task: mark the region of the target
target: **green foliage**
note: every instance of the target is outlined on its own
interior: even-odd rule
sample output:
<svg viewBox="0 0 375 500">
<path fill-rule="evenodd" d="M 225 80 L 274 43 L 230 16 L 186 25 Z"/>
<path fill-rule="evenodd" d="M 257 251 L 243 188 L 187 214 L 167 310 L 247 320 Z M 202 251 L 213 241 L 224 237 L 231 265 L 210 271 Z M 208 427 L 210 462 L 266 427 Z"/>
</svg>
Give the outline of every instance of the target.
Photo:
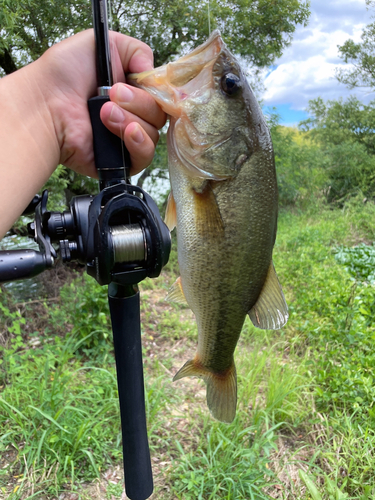
<svg viewBox="0 0 375 500">
<path fill-rule="evenodd" d="M 343 45 L 339 47 L 340 56 L 345 62 L 350 64 L 350 68 L 336 70 L 336 77 L 338 81 L 345 84 L 350 88 L 361 87 L 367 87 L 374 88 L 375 84 L 375 23 L 369 23 L 361 35 L 362 41 L 357 43 L 350 39 L 346 41 Z M 367 6 L 374 6 L 373 0 L 366 0 Z"/>
<path fill-rule="evenodd" d="M 60 293 L 62 301 L 57 307 L 52 307 L 50 313 L 52 323 L 69 337 L 78 335 L 81 340 L 80 345 L 81 349 L 91 349 L 95 347 L 100 350 L 100 346 L 111 340 L 110 329 L 111 329 L 107 293 L 107 288 L 101 286 L 92 278 L 84 274 L 70 283 L 63 286 Z"/>
<path fill-rule="evenodd" d="M 50 1 L 42 0 L 37 2 L 33 0 L 12 1 L 8 0 L 0 0 L 0 25 L 2 29 L 0 36 L 0 56 L 2 48 L 8 50 L 15 64 L 19 67 L 36 59 L 53 44 L 74 33 L 91 26 L 91 7 L 89 2 L 81 0 L 71 0 L 67 2 L 59 0 Z M 0 61 L 3 62 L 1 56 Z"/>
<path fill-rule="evenodd" d="M 151 46 L 155 54 L 155 65 L 160 65 L 181 53 L 190 49 L 205 40 L 209 33 L 208 13 L 212 28 L 219 27 L 231 49 L 256 65 L 263 66 L 270 64 L 290 42 L 297 24 L 306 24 L 309 14 L 309 2 L 300 0 L 281 0 L 272 4 L 265 0 L 233 0 L 225 3 L 221 1 L 210 1 L 210 9 L 207 2 L 198 2 L 190 0 L 186 2 L 161 0 L 141 2 L 129 2 L 122 0 L 112 0 L 112 19 L 113 29 L 136 37 Z M 39 57 L 50 45 L 61 39 L 91 26 L 91 4 L 88 0 L 44 1 L 36 2 L 32 0 L 17 2 L 0 0 L 0 24 L 2 28 L 0 46 L 10 50 L 19 65 Z"/>
<path fill-rule="evenodd" d="M 341 99 L 337 100 L 329 100 L 325 103 L 321 97 L 309 101 L 308 111 L 310 118 L 300 123 L 300 128 L 305 131 L 311 131 L 310 135 L 324 146 L 331 145 L 337 146 L 345 142 L 362 144 L 370 155 L 375 153 L 375 140 L 373 132 L 375 116 L 375 100 L 366 105 L 352 95 L 345 102 Z"/>
<path fill-rule="evenodd" d="M 335 482 L 334 482 L 325 474 L 325 485 L 328 495 L 328 500 L 344 500 L 348 498 L 348 494 L 341 491 Z M 319 491 L 312 478 L 307 475 L 303 470 L 299 470 L 299 475 L 305 484 L 313 500 L 323 500 L 323 498 Z"/>
<path fill-rule="evenodd" d="M 313 143 L 296 129 L 279 126 L 274 124 L 271 128 L 271 133 L 275 155 L 275 162 L 278 182 L 279 198 L 279 204 L 283 206 L 296 205 L 301 206 L 305 206 L 318 196 L 321 197 L 327 180 L 326 170 L 324 168 L 326 160 L 324 153 L 319 146 Z"/>
<path fill-rule="evenodd" d="M 290 325 L 294 335 L 302 335 L 311 347 L 309 366 L 319 366 L 315 371 L 316 378 L 316 402 L 322 411 L 329 411 L 333 406 L 343 408 L 356 410 L 356 415 L 361 418 L 372 417 L 375 392 L 373 381 L 375 376 L 374 335 L 375 291 L 372 284 L 356 282 L 345 268 L 351 251 L 339 253 L 339 259 L 347 258 L 342 266 L 335 257 L 338 241 L 343 242 L 343 235 L 354 235 L 346 213 L 324 211 L 320 216 L 321 222 L 306 223 L 306 218 L 302 217 L 295 227 L 288 229 L 288 240 L 279 237 L 278 244 L 282 246 L 283 261 L 274 260 L 282 283 L 293 283 L 293 290 L 298 290 L 297 294 L 289 297 Z M 364 257 L 354 268 L 355 275 L 361 268 L 362 277 L 368 273 L 363 270 Z M 289 216 L 281 220 L 281 228 L 285 223 L 293 225 Z M 356 237 L 360 238 L 362 229 L 358 226 Z M 289 271 L 283 277 L 286 267 Z M 368 210 L 364 205 L 361 210 Z"/>
<path fill-rule="evenodd" d="M 78 350 L 80 344 L 75 337 L 64 343 L 58 336 L 47 340 L 42 348 L 31 350 L 26 349 L 16 352 L 5 349 L 3 355 L 2 373 L 5 384 L 0 397 L 0 425 L 2 429 L 2 436 L 0 442 L 0 452 L 16 448 L 18 458 L 10 465 L 14 475 L 20 476 L 33 470 L 36 478 L 40 477 L 38 486 L 53 495 L 58 493 L 58 483 L 71 485 L 69 489 L 73 488 L 76 480 L 83 476 L 93 478 L 98 477 L 100 470 L 114 459 L 120 459 L 118 443 L 120 439 L 120 428 L 116 382 L 113 365 L 109 370 L 93 366 L 89 363 L 82 364 L 72 354 Z M 46 476 L 37 472 L 47 464 L 51 473 Z M 22 480 L 20 494 L 24 485 Z M 27 473 L 23 481 L 27 482 Z"/>
<path fill-rule="evenodd" d="M 209 34 L 208 12 L 210 16 L 210 29 L 218 27 L 231 50 L 247 59 L 248 62 L 259 66 L 267 65 L 282 53 L 283 49 L 289 44 L 297 24 L 306 24 L 310 12 L 308 2 L 292 0 L 284 0 L 271 4 L 266 0 L 231 0 L 227 2 L 218 1 L 200 2 L 189 0 L 183 3 L 178 0 L 170 2 L 160 0 L 156 2 L 146 2 L 126 4 L 125 2 L 114 2 L 116 15 L 115 26 L 150 45 L 154 49 L 156 67 L 164 63 L 182 52 L 186 52 L 206 39 Z"/>
<path fill-rule="evenodd" d="M 319 430 L 318 435 L 321 445 L 315 450 L 319 458 L 317 464 L 311 463 L 308 475 L 322 499 L 335 498 L 326 476 L 334 483 L 347 498 L 364 499 L 373 498 L 374 491 L 373 471 L 375 464 L 374 450 L 375 440 L 373 431 L 375 394 L 374 389 L 375 366 L 374 347 L 375 288 L 367 280 L 373 271 L 371 267 L 373 246 L 366 247 L 357 243 L 374 237 L 373 204 L 354 203 L 350 202 L 341 210 L 320 209 L 299 214 L 282 212 L 274 258 L 275 266 L 284 289 L 289 307 L 290 317 L 285 329 L 275 338 L 288 339 L 307 356 L 306 363 L 307 375 L 314 378 L 314 401 L 320 416 L 317 424 L 319 429 L 324 419 L 324 430 Z M 306 498 L 312 498 L 312 491 Z"/>
<path fill-rule="evenodd" d="M 254 425 L 239 429 L 238 425 L 225 426 L 213 424 L 207 434 L 203 432 L 199 453 L 193 452 L 185 454 L 183 448 L 179 442 L 175 443 L 181 455 L 181 460 L 177 463 L 172 475 L 175 487 L 177 498 L 187 500 L 205 499 L 212 500 L 216 498 L 246 500 L 250 498 L 258 500 L 265 500 L 269 497 L 263 493 L 264 476 L 272 476 L 271 470 L 267 466 L 270 454 L 276 449 L 274 438 L 276 427 L 270 428 L 263 432 L 260 426 Z"/>
<path fill-rule="evenodd" d="M 313 138 L 320 151 L 317 159 L 325 170 L 327 178 L 324 188 L 329 202 L 338 202 L 342 204 L 349 198 L 358 194 L 373 198 L 375 194 L 375 141 L 373 131 L 373 126 L 375 118 L 375 102 L 365 105 L 353 96 L 346 101 L 339 100 L 325 102 L 320 98 L 310 101 L 308 109 L 311 117 L 300 123 L 300 128 L 307 133 L 307 137 Z"/>
<path fill-rule="evenodd" d="M 11 336 L 11 344 L 15 350 L 19 348 L 22 344 L 22 328 L 26 322 L 24 316 L 23 318 L 19 311 L 13 307 L 12 307 L 10 298 L 4 292 L 0 287 L 0 300 L 1 322 L 4 326 L 8 337 L 9 333 Z M 4 339 L 6 342 L 7 338 Z"/>
<path fill-rule="evenodd" d="M 348 247 L 342 246 L 337 248 L 335 255 L 336 260 L 341 264 L 343 264 L 353 277 L 362 281 L 375 281 L 375 247 L 362 243 L 354 247 Z"/>
</svg>

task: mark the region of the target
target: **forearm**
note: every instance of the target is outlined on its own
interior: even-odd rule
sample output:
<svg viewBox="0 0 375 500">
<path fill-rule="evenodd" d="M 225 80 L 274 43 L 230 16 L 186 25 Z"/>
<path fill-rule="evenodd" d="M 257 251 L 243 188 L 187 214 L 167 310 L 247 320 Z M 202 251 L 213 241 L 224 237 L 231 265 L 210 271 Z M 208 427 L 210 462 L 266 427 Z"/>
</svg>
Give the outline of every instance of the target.
<svg viewBox="0 0 375 500">
<path fill-rule="evenodd" d="M 41 80 L 38 76 L 38 61 L 0 80 L 0 93 L 2 100 L 0 108 L 0 239 L 5 234 L 49 177 L 59 163 L 60 149 L 56 135 L 53 121 L 43 95 L 43 85 Z"/>
</svg>

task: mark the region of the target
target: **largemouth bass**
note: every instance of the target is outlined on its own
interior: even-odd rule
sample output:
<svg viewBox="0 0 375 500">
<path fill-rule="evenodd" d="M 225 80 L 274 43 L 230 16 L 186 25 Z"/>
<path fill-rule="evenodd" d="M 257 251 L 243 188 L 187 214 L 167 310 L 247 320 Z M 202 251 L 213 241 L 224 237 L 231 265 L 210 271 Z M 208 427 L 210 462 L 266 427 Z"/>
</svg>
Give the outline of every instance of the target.
<svg viewBox="0 0 375 500">
<path fill-rule="evenodd" d="M 247 313 L 256 327 L 267 329 L 280 329 L 288 320 L 288 308 L 271 260 L 276 235 L 278 195 L 272 142 L 268 128 L 257 101 L 239 65 L 222 40 L 219 32 L 215 31 L 204 44 L 178 60 L 148 72 L 130 76 L 131 83 L 149 92 L 170 117 L 168 136 L 168 150 L 171 193 L 167 208 L 166 221 L 170 229 L 177 225 L 178 259 L 181 275 L 169 292 L 169 299 L 179 302 L 186 301 L 195 315 L 198 328 L 198 347 L 194 359 L 187 361 L 175 376 L 174 381 L 190 375 L 202 378 L 207 384 L 207 404 L 213 416 L 220 421 L 231 422 L 236 415 L 237 385 L 234 352 Z"/>
</svg>

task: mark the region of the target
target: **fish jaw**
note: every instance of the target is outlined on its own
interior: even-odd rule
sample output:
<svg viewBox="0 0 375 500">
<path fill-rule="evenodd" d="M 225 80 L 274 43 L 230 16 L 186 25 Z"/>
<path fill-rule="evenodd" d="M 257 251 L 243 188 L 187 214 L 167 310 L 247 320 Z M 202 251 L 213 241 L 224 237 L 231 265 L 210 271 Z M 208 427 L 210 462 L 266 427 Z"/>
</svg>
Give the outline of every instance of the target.
<svg viewBox="0 0 375 500">
<path fill-rule="evenodd" d="M 216 30 L 205 43 L 177 61 L 144 73 L 129 75 L 128 82 L 149 92 L 170 117 L 170 127 L 169 131 L 170 143 L 175 150 L 181 164 L 190 176 L 219 181 L 236 176 L 242 165 L 253 154 L 254 144 L 252 131 L 258 125 L 252 122 L 255 115 L 249 114 L 242 104 L 244 99 L 253 99 L 252 104 L 259 107 L 236 60 L 229 51 Z M 222 88 L 222 79 L 228 74 L 234 73 L 241 83 L 241 92 L 236 96 L 227 95 Z M 211 126 L 214 120 L 215 126 Z"/>
<path fill-rule="evenodd" d="M 219 33 L 216 29 L 206 42 L 194 50 L 189 54 L 175 61 L 162 66 L 154 70 L 136 74 L 131 74 L 127 75 L 127 81 L 132 85 L 136 86 L 145 90 L 153 96 L 156 101 L 168 115 L 177 118 L 181 115 L 181 103 L 189 97 L 193 96 L 196 101 L 206 102 L 210 97 L 211 92 L 213 91 L 212 72 L 212 68 L 224 44 Z"/>
</svg>

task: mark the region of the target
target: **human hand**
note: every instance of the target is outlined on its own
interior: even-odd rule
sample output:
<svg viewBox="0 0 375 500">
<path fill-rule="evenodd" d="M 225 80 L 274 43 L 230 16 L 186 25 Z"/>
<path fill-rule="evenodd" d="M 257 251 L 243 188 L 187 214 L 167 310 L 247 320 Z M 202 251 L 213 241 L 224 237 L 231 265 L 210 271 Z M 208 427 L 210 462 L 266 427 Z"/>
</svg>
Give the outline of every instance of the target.
<svg viewBox="0 0 375 500">
<path fill-rule="evenodd" d="M 97 88 L 95 58 L 95 45 L 93 29 L 80 33 L 50 48 L 34 65 L 34 71 L 52 119 L 60 149 L 60 163 L 82 174 L 97 177 L 94 161 L 92 132 L 87 103 L 88 99 L 97 95 Z M 125 84 L 124 72 L 140 72 L 154 68 L 152 50 L 142 42 L 118 33 L 110 32 L 110 39 L 113 75 L 116 82 L 109 93 L 112 101 L 104 104 L 101 111 L 101 120 L 114 133 L 123 138 L 130 155 L 132 165 L 131 175 L 136 174 L 151 163 L 159 135 L 157 130 L 165 124 L 166 116 L 150 95 L 143 91 Z"/>
</svg>

